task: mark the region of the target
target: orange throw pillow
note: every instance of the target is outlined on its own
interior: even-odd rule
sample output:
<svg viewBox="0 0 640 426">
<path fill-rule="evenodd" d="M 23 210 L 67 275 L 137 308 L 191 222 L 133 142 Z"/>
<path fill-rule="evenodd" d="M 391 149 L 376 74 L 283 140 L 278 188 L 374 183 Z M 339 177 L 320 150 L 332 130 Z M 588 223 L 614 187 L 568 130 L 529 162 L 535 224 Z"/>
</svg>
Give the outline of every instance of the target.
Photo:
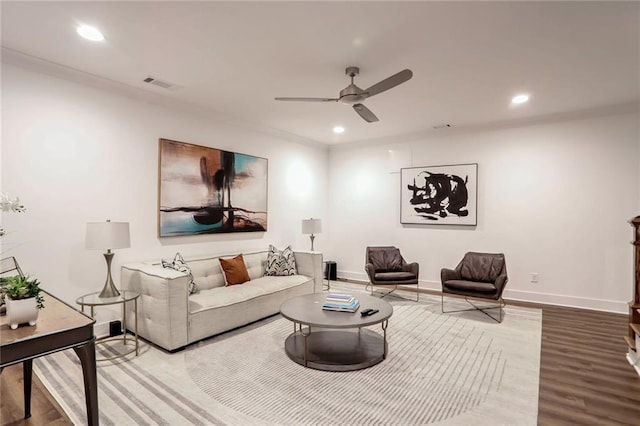
<svg viewBox="0 0 640 426">
<path fill-rule="evenodd" d="M 245 264 L 241 253 L 233 258 L 227 259 L 219 258 L 220 264 L 222 268 L 225 275 L 226 286 L 241 284 L 250 280 L 250 278 Z"/>
</svg>

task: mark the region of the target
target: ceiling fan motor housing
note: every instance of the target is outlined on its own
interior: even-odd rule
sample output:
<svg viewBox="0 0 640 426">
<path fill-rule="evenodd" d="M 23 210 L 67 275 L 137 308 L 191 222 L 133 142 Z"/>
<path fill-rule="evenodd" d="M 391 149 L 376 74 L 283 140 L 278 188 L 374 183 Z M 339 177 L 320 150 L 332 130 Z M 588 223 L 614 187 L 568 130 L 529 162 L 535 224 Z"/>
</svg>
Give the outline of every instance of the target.
<svg viewBox="0 0 640 426">
<path fill-rule="evenodd" d="M 358 103 L 362 101 L 367 98 L 367 93 L 354 84 L 351 84 L 339 92 L 340 94 L 339 101 L 340 103 L 349 104 L 349 105 Z"/>
<path fill-rule="evenodd" d="M 341 103 L 351 105 L 358 103 L 366 99 L 367 95 L 364 91 L 354 84 L 353 81 L 354 77 L 359 74 L 359 68 L 354 66 L 350 66 L 345 69 L 345 74 L 351 78 L 351 84 L 342 90 L 340 91 L 340 95 L 338 101 Z"/>
</svg>

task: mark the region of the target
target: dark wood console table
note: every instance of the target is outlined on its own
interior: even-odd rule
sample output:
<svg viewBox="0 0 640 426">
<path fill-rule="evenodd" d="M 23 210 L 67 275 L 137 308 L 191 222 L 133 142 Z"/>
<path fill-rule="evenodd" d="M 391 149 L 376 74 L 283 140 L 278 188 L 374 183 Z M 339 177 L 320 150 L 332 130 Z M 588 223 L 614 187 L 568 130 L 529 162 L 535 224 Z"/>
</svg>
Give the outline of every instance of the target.
<svg viewBox="0 0 640 426">
<path fill-rule="evenodd" d="M 634 299 L 629 302 L 629 324 L 627 336 L 624 337 L 629 348 L 629 352 L 627 358 L 632 365 L 636 365 L 635 369 L 640 375 L 640 358 L 637 356 L 640 349 L 636 344 L 637 340 L 636 335 L 640 337 L 640 215 L 630 220 L 630 224 L 634 227 L 634 241 L 632 241 L 634 248 Z"/>
<path fill-rule="evenodd" d="M 67 349 L 73 348 L 82 363 L 88 424 L 95 425 L 99 424 L 98 408 L 95 339 L 93 327 L 95 320 L 78 311 L 49 294 L 45 292 L 44 297 L 45 308 L 40 311 L 36 326 L 29 326 L 23 325 L 14 330 L 8 325 L 6 315 L 0 316 L 0 370 L 4 367 L 23 362 L 25 418 L 30 417 L 32 369 L 33 359 Z"/>
</svg>

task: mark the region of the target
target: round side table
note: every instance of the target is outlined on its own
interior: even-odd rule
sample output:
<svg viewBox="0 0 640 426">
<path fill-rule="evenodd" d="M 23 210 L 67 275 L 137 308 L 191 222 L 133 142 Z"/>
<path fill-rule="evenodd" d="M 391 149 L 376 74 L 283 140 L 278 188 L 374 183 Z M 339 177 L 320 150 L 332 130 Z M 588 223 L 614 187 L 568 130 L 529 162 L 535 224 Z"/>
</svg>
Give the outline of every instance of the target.
<svg viewBox="0 0 640 426">
<path fill-rule="evenodd" d="M 96 306 L 122 305 L 123 319 L 123 333 L 121 336 L 107 337 L 96 340 L 96 344 L 105 343 L 111 341 L 122 341 L 126 348 L 128 344 L 127 335 L 127 321 L 126 302 L 134 302 L 134 310 L 135 318 L 133 332 L 133 343 L 131 349 L 107 358 L 96 359 L 100 361 L 110 360 L 123 357 L 134 352 L 137 357 L 139 353 L 138 328 L 137 298 L 141 295 L 136 292 L 125 290 L 120 290 L 120 295 L 115 297 L 103 298 L 99 297 L 100 292 L 96 292 L 84 295 L 78 298 L 75 302 L 81 306 L 82 313 L 85 313 L 85 307 L 90 307 L 90 316 L 94 318 L 94 310 Z M 131 337 L 128 342 L 132 342 Z"/>
</svg>

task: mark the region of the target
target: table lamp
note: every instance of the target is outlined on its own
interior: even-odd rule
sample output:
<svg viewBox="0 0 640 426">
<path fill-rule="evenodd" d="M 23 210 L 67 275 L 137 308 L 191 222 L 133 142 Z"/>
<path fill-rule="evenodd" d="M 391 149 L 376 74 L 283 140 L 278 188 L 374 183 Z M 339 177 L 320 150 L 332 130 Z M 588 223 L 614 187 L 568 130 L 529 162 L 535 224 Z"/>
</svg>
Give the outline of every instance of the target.
<svg viewBox="0 0 640 426">
<path fill-rule="evenodd" d="M 322 232 L 321 219 L 315 219 L 311 218 L 302 220 L 302 234 L 310 234 L 311 246 L 311 251 L 314 251 L 314 243 L 315 235 L 313 234 L 318 234 Z"/>
<path fill-rule="evenodd" d="M 87 223 L 86 236 L 86 249 L 93 249 L 108 250 L 104 254 L 107 266 L 107 276 L 105 284 L 99 296 L 101 298 L 107 298 L 119 296 L 120 294 L 113 282 L 111 272 L 111 264 L 114 254 L 110 249 L 130 248 L 129 222 L 112 222 L 108 220 L 105 222 L 97 222 Z"/>
</svg>

